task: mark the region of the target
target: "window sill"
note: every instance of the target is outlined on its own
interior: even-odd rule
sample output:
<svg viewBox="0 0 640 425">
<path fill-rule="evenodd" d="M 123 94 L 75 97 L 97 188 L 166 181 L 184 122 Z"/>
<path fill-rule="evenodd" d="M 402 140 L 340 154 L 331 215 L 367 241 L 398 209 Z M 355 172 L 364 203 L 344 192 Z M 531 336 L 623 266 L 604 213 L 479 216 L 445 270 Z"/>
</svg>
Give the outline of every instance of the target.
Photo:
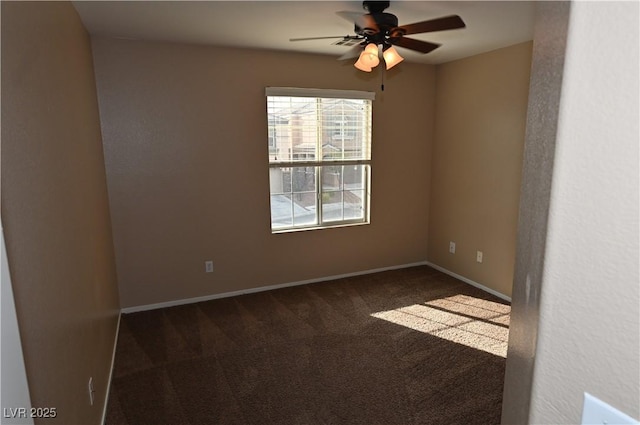
<svg viewBox="0 0 640 425">
<path fill-rule="evenodd" d="M 315 226 L 303 227 L 291 228 L 272 230 L 271 233 L 276 234 L 290 233 L 311 231 L 316 230 L 321 230 L 341 228 L 368 225 L 370 224 L 370 221 L 360 222 L 353 222 L 343 223 L 332 225 Z"/>
</svg>

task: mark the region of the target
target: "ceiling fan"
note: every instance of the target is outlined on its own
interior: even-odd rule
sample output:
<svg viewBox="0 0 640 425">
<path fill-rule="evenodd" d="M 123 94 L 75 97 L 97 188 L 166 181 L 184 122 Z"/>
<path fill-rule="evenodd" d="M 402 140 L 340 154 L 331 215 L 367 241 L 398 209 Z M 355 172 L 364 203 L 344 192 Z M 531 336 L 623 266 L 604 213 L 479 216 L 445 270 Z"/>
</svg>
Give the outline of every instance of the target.
<svg viewBox="0 0 640 425">
<path fill-rule="evenodd" d="M 354 35 L 323 37 L 299 38 L 290 39 L 290 41 L 300 41 L 321 39 L 342 38 L 342 44 L 359 44 L 338 59 L 347 59 L 359 57 L 354 66 L 362 71 L 371 72 L 372 68 L 378 65 L 381 56 L 385 62 L 387 70 L 403 60 L 393 46 L 397 46 L 425 54 L 439 48 L 440 44 L 409 38 L 407 35 L 447 30 L 462 28 L 466 26 L 463 20 L 457 15 L 452 15 L 406 25 L 398 25 L 398 18 L 394 15 L 383 11 L 390 6 L 390 1 L 363 1 L 363 8 L 369 13 L 363 14 L 357 12 L 343 11 L 337 12 L 338 15 L 354 23 Z"/>
</svg>

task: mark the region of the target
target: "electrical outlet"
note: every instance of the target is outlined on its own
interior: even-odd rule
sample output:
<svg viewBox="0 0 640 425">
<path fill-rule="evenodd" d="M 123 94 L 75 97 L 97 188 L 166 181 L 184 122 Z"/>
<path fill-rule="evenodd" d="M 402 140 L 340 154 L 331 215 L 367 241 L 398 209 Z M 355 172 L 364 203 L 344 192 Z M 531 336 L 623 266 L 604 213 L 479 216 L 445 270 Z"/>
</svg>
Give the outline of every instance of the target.
<svg viewBox="0 0 640 425">
<path fill-rule="evenodd" d="M 479 263 L 482 263 L 483 261 L 483 252 L 481 251 L 477 251 L 476 261 Z"/>
<path fill-rule="evenodd" d="M 450 241 L 449 246 L 449 253 L 454 254 L 455 254 L 456 247 L 456 243 L 452 241 Z"/>
<path fill-rule="evenodd" d="M 94 378 L 90 377 L 88 383 L 88 389 L 89 395 L 90 405 L 93 406 L 94 402 L 95 391 L 93 383 L 93 379 Z"/>
<path fill-rule="evenodd" d="M 213 261 L 210 260 L 205 262 L 205 272 L 207 273 L 209 273 L 213 272 Z"/>
</svg>

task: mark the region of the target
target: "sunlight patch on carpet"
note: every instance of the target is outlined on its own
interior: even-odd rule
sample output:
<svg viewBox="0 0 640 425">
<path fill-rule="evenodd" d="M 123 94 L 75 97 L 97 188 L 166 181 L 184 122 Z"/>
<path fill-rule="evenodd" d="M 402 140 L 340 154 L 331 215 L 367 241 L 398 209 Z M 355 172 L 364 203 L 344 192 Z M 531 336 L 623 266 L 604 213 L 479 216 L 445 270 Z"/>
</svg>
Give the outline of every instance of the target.
<svg viewBox="0 0 640 425">
<path fill-rule="evenodd" d="M 510 306 L 482 299 L 464 295 L 456 295 L 450 297 L 428 301 L 423 304 L 415 304 L 391 310 L 374 313 L 370 316 L 377 318 L 450 341 L 503 357 L 507 354 Z"/>
</svg>

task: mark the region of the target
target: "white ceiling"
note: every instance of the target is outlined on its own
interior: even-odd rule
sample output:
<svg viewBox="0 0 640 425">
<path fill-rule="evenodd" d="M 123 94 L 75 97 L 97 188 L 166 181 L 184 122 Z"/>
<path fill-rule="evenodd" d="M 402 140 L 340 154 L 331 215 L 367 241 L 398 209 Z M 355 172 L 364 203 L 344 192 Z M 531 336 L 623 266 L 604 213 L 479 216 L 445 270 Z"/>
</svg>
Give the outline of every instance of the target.
<svg viewBox="0 0 640 425">
<path fill-rule="evenodd" d="M 247 48 L 270 49 L 332 55 L 337 58 L 351 48 L 331 44 L 340 39 L 289 42 L 289 38 L 353 35 L 353 24 L 337 15 L 336 11 L 354 11 L 364 13 L 361 1 L 77 1 L 73 2 L 89 34 L 124 38 L 204 44 Z M 437 50 L 425 55 L 398 48 L 407 61 L 434 64 L 443 63 L 533 39 L 533 27 L 534 1 L 477 1 L 392 1 L 386 12 L 397 15 L 400 26 L 453 14 L 461 16 L 467 26 L 462 29 L 413 35 L 409 37 L 442 44 Z"/>
</svg>

